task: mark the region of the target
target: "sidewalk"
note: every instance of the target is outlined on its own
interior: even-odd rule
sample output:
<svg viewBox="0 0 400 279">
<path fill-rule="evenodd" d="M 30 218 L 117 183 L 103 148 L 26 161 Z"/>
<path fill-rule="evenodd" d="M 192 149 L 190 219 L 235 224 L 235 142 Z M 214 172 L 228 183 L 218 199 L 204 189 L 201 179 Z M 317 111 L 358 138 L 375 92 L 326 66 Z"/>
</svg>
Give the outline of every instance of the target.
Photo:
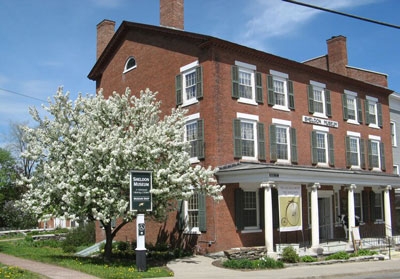
<svg viewBox="0 0 400 279">
<path fill-rule="evenodd" d="M 69 269 L 53 265 L 38 262 L 24 259 L 5 254 L 0 253 L 0 262 L 6 265 L 10 266 L 14 266 L 36 273 L 43 275 L 51 279 L 72 279 L 70 278 L 79 279 L 97 279 L 97 277 Z"/>
</svg>

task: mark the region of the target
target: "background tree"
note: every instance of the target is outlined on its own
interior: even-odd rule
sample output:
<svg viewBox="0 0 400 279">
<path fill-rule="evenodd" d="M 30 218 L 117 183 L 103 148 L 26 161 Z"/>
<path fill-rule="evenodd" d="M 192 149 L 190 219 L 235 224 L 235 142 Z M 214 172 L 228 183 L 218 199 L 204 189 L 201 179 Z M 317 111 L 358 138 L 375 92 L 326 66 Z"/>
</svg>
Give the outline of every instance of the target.
<svg viewBox="0 0 400 279">
<path fill-rule="evenodd" d="M 161 119 L 160 102 L 156 100 L 156 94 L 148 90 L 140 92 L 140 96 L 136 97 L 128 90 L 123 94 L 115 93 L 106 100 L 101 91 L 95 96 L 78 97 L 73 103 L 69 98 L 60 88 L 54 98 L 45 109 L 52 118 L 41 118 L 36 109 L 31 109 L 30 113 L 38 125 L 37 129 L 25 128 L 28 145 L 24 157 L 38 162 L 33 176 L 22 181 L 30 188 L 23 201 L 25 205 L 33 209 L 41 216 L 47 215 L 73 217 L 83 220 L 99 220 L 104 228 L 106 236 L 105 259 L 109 260 L 111 256 L 112 241 L 118 231 L 135 217 L 129 210 L 129 170 L 153 170 L 153 216 L 158 217 L 165 215 L 171 208 L 169 203 L 176 199 L 187 199 L 196 192 L 205 193 L 220 200 L 223 187 L 216 184 L 214 177 L 214 170 L 197 165 L 192 167 L 189 160 L 189 144 L 184 141 L 184 109 L 173 109 L 170 114 Z M 111 225 L 111 220 L 121 217 L 122 221 L 115 229 Z"/>
</svg>

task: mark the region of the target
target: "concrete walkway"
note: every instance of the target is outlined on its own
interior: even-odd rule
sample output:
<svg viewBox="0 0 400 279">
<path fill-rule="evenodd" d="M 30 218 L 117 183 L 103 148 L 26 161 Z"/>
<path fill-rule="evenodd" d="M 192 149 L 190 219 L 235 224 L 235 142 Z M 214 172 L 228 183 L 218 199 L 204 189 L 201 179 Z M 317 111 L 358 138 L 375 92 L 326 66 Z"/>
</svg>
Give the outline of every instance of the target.
<svg viewBox="0 0 400 279">
<path fill-rule="evenodd" d="M 24 259 L 5 254 L 0 253 L 0 262 L 6 265 L 10 266 L 14 266 L 36 273 L 43 275 L 51 279 L 72 279 L 70 278 L 79 279 L 96 279 L 97 277 L 62 267 L 38 262 Z"/>
</svg>

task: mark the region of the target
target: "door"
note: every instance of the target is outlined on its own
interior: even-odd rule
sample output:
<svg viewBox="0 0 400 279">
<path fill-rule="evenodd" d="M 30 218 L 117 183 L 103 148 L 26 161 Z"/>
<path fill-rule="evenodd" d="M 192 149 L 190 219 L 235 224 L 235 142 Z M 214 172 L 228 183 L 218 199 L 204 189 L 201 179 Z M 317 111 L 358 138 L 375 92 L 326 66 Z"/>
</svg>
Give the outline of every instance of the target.
<svg viewBox="0 0 400 279">
<path fill-rule="evenodd" d="M 331 238 L 332 234 L 332 215 L 331 202 L 331 198 L 325 197 L 321 198 L 318 198 L 319 220 L 319 235 L 321 240 L 327 240 Z"/>
</svg>

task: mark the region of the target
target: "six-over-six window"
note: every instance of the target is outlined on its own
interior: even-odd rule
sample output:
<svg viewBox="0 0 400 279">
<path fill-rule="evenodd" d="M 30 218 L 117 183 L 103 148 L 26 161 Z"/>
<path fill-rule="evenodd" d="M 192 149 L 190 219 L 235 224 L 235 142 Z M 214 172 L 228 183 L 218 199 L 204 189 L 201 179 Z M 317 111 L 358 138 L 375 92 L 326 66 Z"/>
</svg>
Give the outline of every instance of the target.
<svg viewBox="0 0 400 279">
<path fill-rule="evenodd" d="M 242 113 L 238 113 L 233 122 L 234 159 L 267 160 L 280 163 L 297 163 L 297 144 L 296 129 L 291 126 L 291 121 L 272 119 L 272 123 L 268 126 L 259 121 L 259 116 Z M 259 105 L 264 103 L 264 85 L 267 90 L 267 96 L 268 105 L 277 110 L 289 111 L 295 109 L 294 86 L 287 73 L 271 70 L 266 75 L 257 71 L 257 66 L 236 60 L 231 68 L 232 88 L 232 98 L 245 105 Z M 348 131 L 345 138 L 346 158 L 346 167 L 358 169 L 385 170 L 384 153 L 384 146 L 379 136 L 371 136 L 364 138 L 358 133 Z M 382 106 L 377 97 L 367 96 L 361 100 L 359 93 L 345 89 L 342 95 L 343 118 L 347 123 L 359 125 L 364 124 L 377 129 L 382 128 Z M 203 96 L 203 67 L 196 61 L 180 68 L 180 72 L 176 77 L 176 105 L 187 106 L 197 103 Z M 329 133 L 329 128 L 313 125 L 310 142 L 311 148 L 311 163 L 323 166 L 334 166 L 333 134 Z M 326 84 L 316 81 L 310 81 L 306 88 L 306 92 L 308 100 L 308 112 L 313 116 L 323 118 L 332 118 L 331 92 L 327 88 Z M 190 156 L 192 162 L 196 162 L 200 159 L 204 159 L 204 123 L 200 116 L 196 114 L 188 117 L 185 127 L 185 140 L 190 143 Z M 265 136 L 268 132 L 269 142 L 269 159 L 266 155 L 266 141 Z"/>
</svg>

